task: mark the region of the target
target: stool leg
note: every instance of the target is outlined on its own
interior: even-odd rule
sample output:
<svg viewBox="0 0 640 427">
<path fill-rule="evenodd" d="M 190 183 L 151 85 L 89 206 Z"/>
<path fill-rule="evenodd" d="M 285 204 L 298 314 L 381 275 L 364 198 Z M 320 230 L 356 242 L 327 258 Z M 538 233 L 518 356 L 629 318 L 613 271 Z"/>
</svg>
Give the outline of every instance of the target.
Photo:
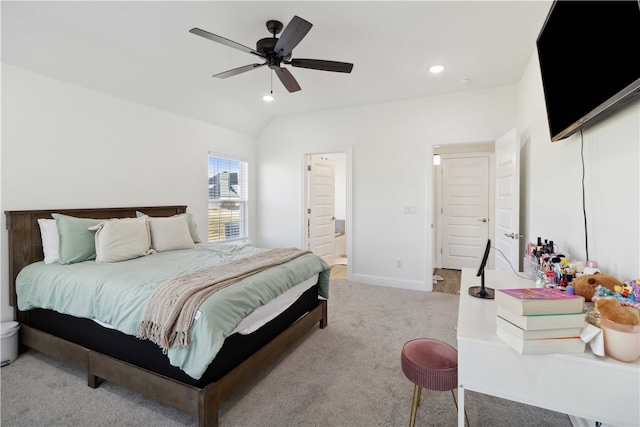
<svg viewBox="0 0 640 427">
<path fill-rule="evenodd" d="M 456 409 L 458 409 L 458 406 L 454 391 L 453 388 L 451 391 L 455 406 L 456 406 Z M 465 410 L 465 416 L 466 422 L 468 427 L 470 427 L 470 425 L 466 409 Z"/>
<path fill-rule="evenodd" d="M 415 427 L 417 414 L 417 410 L 420 402 L 422 388 L 415 384 L 414 383 L 414 387 L 412 399 L 412 405 L 410 414 L 409 427 Z"/>
</svg>

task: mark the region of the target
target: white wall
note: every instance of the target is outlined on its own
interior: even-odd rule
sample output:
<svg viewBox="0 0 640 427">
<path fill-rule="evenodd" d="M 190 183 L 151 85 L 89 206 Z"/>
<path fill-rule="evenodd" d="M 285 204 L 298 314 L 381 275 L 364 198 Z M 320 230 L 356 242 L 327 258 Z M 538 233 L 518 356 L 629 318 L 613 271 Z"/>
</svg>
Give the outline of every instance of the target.
<svg viewBox="0 0 640 427">
<path fill-rule="evenodd" d="M 584 152 L 587 228 L 589 258 L 597 261 L 602 271 L 625 281 L 637 278 L 640 273 L 640 196 L 640 101 L 637 100 L 583 132 Z M 535 52 L 519 85 L 519 107 L 518 128 L 521 132 L 522 154 L 522 200 L 524 215 L 520 229 L 529 241 L 539 236 L 553 240 L 575 260 L 586 258 L 584 223 L 582 207 L 582 191 L 581 136 L 578 134 L 551 144 L 548 128 L 538 61 Z"/>
<path fill-rule="evenodd" d="M 352 279 L 366 283 L 430 290 L 432 254 L 428 193 L 433 191 L 431 183 L 431 144 L 491 141 L 517 126 L 521 143 L 521 233 L 525 235 L 522 244 L 539 236 L 553 240 L 573 259 L 585 259 L 579 135 L 556 143 L 550 143 L 537 58 L 535 52 L 519 85 L 454 95 L 285 117 L 273 121 L 259 137 L 257 147 L 259 208 L 258 229 L 261 244 L 265 246 L 299 245 L 302 240 L 302 153 L 320 152 L 346 146 L 353 146 L 353 250 L 350 256 Z M 640 270 L 639 193 L 640 102 L 636 102 L 584 132 L 586 202 L 590 258 L 598 261 L 604 271 L 624 281 L 635 278 Z M 409 205 L 418 207 L 418 215 L 402 215 L 402 208 Z M 403 269 L 396 268 L 397 259 L 403 260 Z"/>
<path fill-rule="evenodd" d="M 264 246 L 299 246 L 302 241 L 303 154 L 307 152 L 330 152 L 345 146 L 353 146 L 352 190 L 353 194 L 351 237 L 353 244 L 349 262 L 352 269 L 352 279 L 365 283 L 429 290 L 432 286 L 431 279 L 430 213 L 426 196 L 431 190 L 431 143 L 448 141 L 492 141 L 512 128 L 516 120 L 516 86 L 452 95 L 278 118 L 270 123 L 258 138 L 256 152 L 258 167 L 257 188 L 259 212 L 257 223 L 260 244 Z M 403 215 L 403 206 L 417 206 L 417 215 Z M 403 268 L 396 268 L 397 259 L 402 259 Z"/>
<path fill-rule="evenodd" d="M 253 166 L 255 138 L 198 121 L 109 96 L 3 64 L 2 69 L 2 210 L 108 207 L 185 204 L 193 215 L 204 240 L 207 228 L 207 155 L 210 150 L 244 158 Z M 2 320 L 12 319 L 12 311 L 7 303 L 8 291 L 7 258 L 2 258 Z M 7 253 L 6 217 L 2 214 L 2 252 Z"/>
</svg>

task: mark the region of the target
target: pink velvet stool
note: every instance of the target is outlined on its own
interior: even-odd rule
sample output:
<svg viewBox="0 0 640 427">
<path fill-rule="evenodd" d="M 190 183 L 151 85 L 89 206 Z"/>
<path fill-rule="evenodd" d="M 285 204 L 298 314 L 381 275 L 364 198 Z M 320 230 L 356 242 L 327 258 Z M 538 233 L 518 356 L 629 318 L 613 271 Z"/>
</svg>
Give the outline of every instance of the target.
<svg viewBox="0 0 640 427">
<path fill-rule="evenodd" d="M 417 411 L 421 399 L 422 387 L 429 390 L 442 391 L 450 389 L 457 409 L 457 403 L 453 390 L 458 388 L 457 361 L 457 350 L 448 344 L 434 339 L 424 338 L 420 338 L 405 342 L 401 355 L 401 363 L 403 372 L 408 379 L 414 383 L 414 389 L 409 424 L 415 427 Z M 465 411 L 466 420 L 469 425 L 468 418 Z"/>
</svg>

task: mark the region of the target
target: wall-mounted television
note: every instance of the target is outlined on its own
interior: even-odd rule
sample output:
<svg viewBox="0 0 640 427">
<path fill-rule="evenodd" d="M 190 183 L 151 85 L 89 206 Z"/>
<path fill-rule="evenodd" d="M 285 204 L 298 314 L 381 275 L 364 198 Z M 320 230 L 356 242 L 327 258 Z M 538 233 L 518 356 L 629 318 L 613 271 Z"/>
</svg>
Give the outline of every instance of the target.
<svg viewBox="0 0 640 427">
<path fill-rule="evenodd" d="M 640 95 L 640 0 L 612 1 L 590 1 L 556 0 L 552 4 L 544 25 L 539 34 L 536 44 L 541 71 L 551 141 L 556 141 L 568 137 L 582 128 L 598 121 Z"/>
</svg>

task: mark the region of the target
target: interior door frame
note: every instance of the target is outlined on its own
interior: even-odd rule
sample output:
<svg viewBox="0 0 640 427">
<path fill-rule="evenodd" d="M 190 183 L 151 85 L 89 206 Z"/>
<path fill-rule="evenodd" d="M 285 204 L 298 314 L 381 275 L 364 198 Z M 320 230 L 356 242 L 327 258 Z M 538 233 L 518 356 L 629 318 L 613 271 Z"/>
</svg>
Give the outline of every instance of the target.
<svg viewBox="0 0 640 427">
<path fill-rule="evenodd" d="M 493 135 L 489 136 L 477 135 L 475 136 L 446 139 L 437 139 L 429 141 L 426 145 L 426 160 L 425 165 L 427 173 L 426 176 L 427 182 L 425 186 L 426 190 L 426 200 L 427 226 L 425 244 L 425 254 L 429 255 L 425 261 L 425 269 L 424 276 L 426 279 L 425 290 L 429 292 L 433 291 L 433 270 L 436 263 L 435 256 L 436 252 L 435 225 L 436 227 L 435 208 L 435 182 L 433 182 L 433 166 L 434 146 L 451 145 L 455 144 L 460 145 L 473 145 L 494 142 L 500 137 Z"/>
<path fill-rule="evenodd" d="M 306 218 L 308 206 L 308 198 L 309 177 L 307 171 L 307 158 L 313 155 L 345 154 L 346 172 L 345 170 L 346 186 L 346 213 L 345 226 L 347 231 L 346 236 L 347 252 L 349 260 L 347 264 L 347 280 L 352 280 L 353 268 L 354 261 L 353 242 L 354 229 L 352 221 L 353 217 L 352 210 L 353 193 L 352 191 L 353 149 L 353 146 L 335 147 L 331 149 L 323 148 L 319 148 L 315 150 L 307 150 L 303 153 L 300 160 L 301 164 L 300 170 L 302 175 L 300 180 L 303 184 L 301 187 L 301 201 L 302 205 L 300 211 L 301 216 L 300 221 L 302 229 L 300 247 L 307 248 L 307 225 Z"/>
</svg>

